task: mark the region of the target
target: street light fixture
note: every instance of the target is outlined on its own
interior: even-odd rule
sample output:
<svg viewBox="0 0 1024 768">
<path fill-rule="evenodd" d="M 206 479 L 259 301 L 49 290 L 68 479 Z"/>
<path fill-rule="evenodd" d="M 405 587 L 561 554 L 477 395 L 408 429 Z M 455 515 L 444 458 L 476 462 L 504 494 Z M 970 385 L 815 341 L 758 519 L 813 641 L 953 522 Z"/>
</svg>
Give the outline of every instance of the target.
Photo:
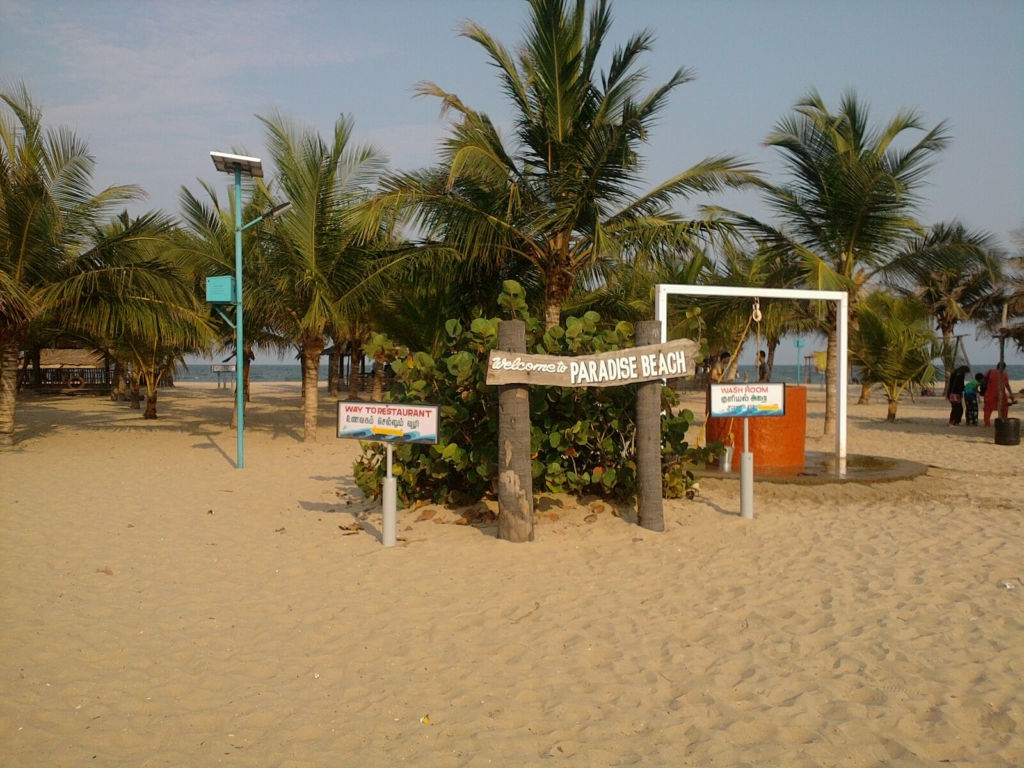
<svg viewBox="0 0 1024 768">
<path fill-rule="evenodd" d="M 243 226 L 241 218 L 242 205 L 241 200 L 241 180 L 243 175 L 252 178 L 263 178 L 263 170 L 260 158 L 216 152 L 209 152 L 217 171 L 234 175 L 235 258 L 235 288 L 233 302 L 235 306 L 236 376 L 237 446 L 236 469 L 244 469 L 244 391 L 243 372 L 244 368 L 242 286 L 242 232 L 263 220 L 277 216 L 291 208 L 291 202 L 276 206 L 272 210 Z"/>
</svg>

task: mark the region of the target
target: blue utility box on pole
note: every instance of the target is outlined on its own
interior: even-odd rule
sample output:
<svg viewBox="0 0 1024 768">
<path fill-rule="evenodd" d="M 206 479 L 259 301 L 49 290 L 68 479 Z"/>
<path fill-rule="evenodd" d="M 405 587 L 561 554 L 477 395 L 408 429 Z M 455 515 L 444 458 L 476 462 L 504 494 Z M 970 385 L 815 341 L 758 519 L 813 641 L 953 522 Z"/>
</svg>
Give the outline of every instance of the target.
<svg viewBox="0 0 1024 768">
<path fill-rule="evenodd" d="M 206 277 L 206 301 L 215 304 L 231 304 L 235 302 L 235 278 L 231 276 Z"/>
</svg>

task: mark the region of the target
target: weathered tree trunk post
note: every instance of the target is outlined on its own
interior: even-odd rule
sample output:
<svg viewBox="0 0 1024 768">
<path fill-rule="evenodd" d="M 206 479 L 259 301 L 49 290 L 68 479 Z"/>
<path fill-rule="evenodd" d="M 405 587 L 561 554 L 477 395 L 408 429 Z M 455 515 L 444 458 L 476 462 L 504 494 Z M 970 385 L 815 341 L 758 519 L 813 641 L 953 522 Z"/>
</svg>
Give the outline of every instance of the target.
<svg viewBox="0 0 1024 768">
<path fill-rule="evenodd" d="M 665 529 L 663 507 L 663 483 L 661 453 L 661 381 L 656 380 L 638 384 L 635 445 L 637 468 L 638 510 L 638 524 L 645 529 L 661 532 Z M 661 321 L 643 321 L 636 324 L 636 346 L 643 346 L 661 343 Z"/>
<path fill-rule="evenodd" d="M 498 538 L 512 542 L 525 542 L 534 540 L 534 526 L 530 448 L 530 425 L 529 386 L 524 384 L 509 384 L 499 386 L 498 468 L 499 472 L 498 495 L 499 508 L 498 523 Z M 498 326 L 498 350 L 515 353 L 526 353 L 525 322 L 516 320 L 500 322 Z"/>
</svg>

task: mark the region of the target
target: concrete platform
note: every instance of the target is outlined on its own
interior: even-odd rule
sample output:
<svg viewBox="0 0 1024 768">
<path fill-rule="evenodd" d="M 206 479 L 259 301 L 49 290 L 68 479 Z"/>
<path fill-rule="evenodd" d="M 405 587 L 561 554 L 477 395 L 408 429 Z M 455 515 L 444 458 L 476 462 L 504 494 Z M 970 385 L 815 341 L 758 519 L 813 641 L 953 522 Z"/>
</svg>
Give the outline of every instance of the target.
<svg viewBox="0 0 1024 768">
<path fill-rule="evenodd" d="M 760 471 L 755 463 L 755 481 L 786 484 L 815 485 L 842 483 L 881 483 L 915 478 L 926 473 L 928 467 L 921 463 L 900 459 L 850 454 L 847 458 L 847 469 L 844 475 L 837 474 L 835 453 L 806 452 L 804 468 L 770 468 Z M 697 478 L 739 480 L 739 472 L 722 472 L 716 466 L 692 471 Z"/>
</svg>

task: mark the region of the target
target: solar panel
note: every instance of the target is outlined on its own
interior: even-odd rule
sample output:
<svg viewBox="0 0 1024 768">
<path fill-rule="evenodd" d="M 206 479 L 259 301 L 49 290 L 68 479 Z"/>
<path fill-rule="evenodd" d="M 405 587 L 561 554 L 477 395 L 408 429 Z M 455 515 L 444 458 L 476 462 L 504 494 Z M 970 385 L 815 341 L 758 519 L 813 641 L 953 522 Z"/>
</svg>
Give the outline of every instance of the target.
<svg viewBox="0 0 1024 768">
<path fill-rule="evenodd" d="M 259 158 L 216 152 L 211 151 L 210 154 L 215 166 L 218 171 L 233 174 L 237 168 L 246 176 L 258 178 L 263 178 L 262 164 Z"/>
</svg>

